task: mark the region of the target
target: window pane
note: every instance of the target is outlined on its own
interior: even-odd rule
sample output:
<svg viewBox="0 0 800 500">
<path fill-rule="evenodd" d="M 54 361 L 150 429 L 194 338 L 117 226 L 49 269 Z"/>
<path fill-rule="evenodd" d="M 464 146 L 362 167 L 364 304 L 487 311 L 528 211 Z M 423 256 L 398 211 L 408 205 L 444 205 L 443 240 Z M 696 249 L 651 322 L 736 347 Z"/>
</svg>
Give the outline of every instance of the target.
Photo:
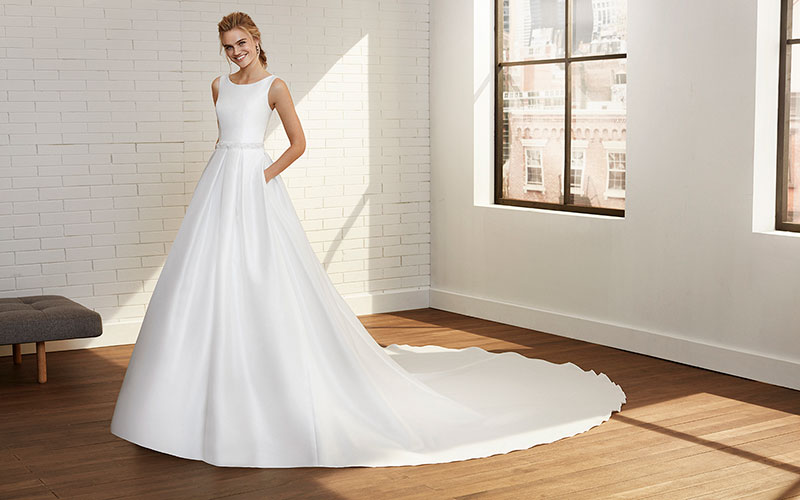
<svg viewBox="0 0 800 500">
<path fill-rule="evenodd" d="M 585 206 L 625 209 L 626 168 L 625 142 L 626 138 L 626 59 L 613 59 L 571 63 L 572 93 L 572 132 L 571 143 L 573 176 L 575 180 L 571 186 L 571 204 Z M 577 173 L 583 175 L 578 183 Z"/>
<path fill-rule="evenodd" d="M 788 13 L 790 22 L 789 27 L 789 38 L 800 38 L 800 6 L 798 6 L 799 0 L 789 0 L 788 7 L 789 11 Z"/>
<path fill-rule="evenodd" d="M 790 77 L 788 83 L 790 87 L 788 104 L 789 108 L 789 134 L 786 138 L 788 155 L 787 162 L 787 175 L 783 183 L 784 189 L 784 197 L 786 201 L 784 222 L 800 223 L 800 196 L 797 188 L 800 183 L 800 148 L 797 135 L 800 116 L 800 109 L 797 102 L 800 98 L 800 50 L 795 46 L 787 46 L 787 73 Z"/>
<path fill-rule="evenodd" d="M 573 37 L 572 46 L 572 55 L 609 54 L 626 53 L 627 23 L 627 0 L 575 0 L 572 4 Z"/>
<path fill-rule="evenodd" d="M 503 174 L 503 197 L 509 199 L 558 203 L 563 203 L 565 96 L 565 84 L 564 63 L 505 67 L 501 73 L 502 78 Z"/>
<path fill-rule="evenodd" d="M 503 0 L 502 5 L 503 41 L 502 62 L 514 61 L 537 60 L 565 57 L 565 7 L 564 0 Z"/>
</svg>

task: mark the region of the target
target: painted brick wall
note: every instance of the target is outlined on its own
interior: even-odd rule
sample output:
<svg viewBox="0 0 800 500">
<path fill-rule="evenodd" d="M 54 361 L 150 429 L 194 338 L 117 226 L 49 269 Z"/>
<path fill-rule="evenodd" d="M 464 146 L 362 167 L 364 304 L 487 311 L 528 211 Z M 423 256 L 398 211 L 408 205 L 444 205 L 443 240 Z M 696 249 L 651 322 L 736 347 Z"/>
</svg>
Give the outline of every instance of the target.
<svg viewBox="0 0 800 500">
<path fill-rule="evenodd" d="M 132 342 L 173 239 L 218 135 L 210 87 L 214 77 L 235 70 L 219 51 L 216 22 L 233 9 L 249 13 L 259 26 L 271 71 L 288 83 L 307 137 L 307 152 L 282 174 L 313 247 L 340 292 L 348 298 L 358 313 L 426 305 L 430 273 L 429 136 L 429 40 L 428 1 L 280 1 L 255 3 L 156 1 L 2 1 L 0 15 L 0 297 L 60 293 L 99 312 L 112 336 L 96 345 Z M 277 159 L 289 143 L 275 112 L 266 144 L 270 156 Z M 374 301 L 377 295 L 398 300 Z"/>
</svg>

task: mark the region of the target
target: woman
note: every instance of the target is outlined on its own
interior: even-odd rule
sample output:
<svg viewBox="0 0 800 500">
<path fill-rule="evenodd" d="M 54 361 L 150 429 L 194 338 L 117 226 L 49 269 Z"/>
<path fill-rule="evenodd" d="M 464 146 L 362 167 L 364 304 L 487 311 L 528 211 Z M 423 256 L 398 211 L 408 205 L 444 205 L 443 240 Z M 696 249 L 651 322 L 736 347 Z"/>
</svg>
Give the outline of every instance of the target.
<svg viewBox="0 0 800 500">
<path fill-rule="evenodd" d="M 305 140 L 287 85 L 268 71 L 259 31 L 248 15 L 236 11 L 219 22 L 220 41 L 228 58 L 241 68 L 235 74 L 218 77 L 212 84 L 220 137 L 193 195 L 149 303 L 110 424 L 112 434 L 151 449 L 220 466 L 263 467 L 328 467 L 412 465 L 470 459 L 527 448 L 582 432 L 608 419 L 625 402 L 624 392 L 604 375 L 586 372 L 571 363 L 557 365 L 511 352 L 493 354 L 477 347 L 462 349 L 392 344 L 384 348 L 375 342 L 336 290 L 309 243 L 280 174 L 305 150 Z M 271 110 L 277 109 L 292 145 L 274 162 L 262 147 Z"/>
</svg>

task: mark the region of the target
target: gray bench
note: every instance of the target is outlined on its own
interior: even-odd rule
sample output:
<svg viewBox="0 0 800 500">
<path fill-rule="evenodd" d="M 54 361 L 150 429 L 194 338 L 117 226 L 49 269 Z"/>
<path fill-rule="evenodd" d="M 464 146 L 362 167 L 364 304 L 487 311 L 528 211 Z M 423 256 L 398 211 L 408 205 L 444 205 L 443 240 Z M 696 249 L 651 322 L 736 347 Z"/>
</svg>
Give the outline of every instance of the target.
<svg viewBox="0 0 800 500">
<path fill-rule="evenodd" d="M 36 342 L 36 348 L 39 383 L 45 383 L 47 379 L 46 370 L 45 341 L 79 338 L 96 337 L 102 335 L 102 320 L 100 314 L 60 295 L 40 295 L 8 298 L 0 298 L 0 345 L 12 344 L 14 364 L 20 365 L 22 361 L 21 343 Z"/>
</svg>

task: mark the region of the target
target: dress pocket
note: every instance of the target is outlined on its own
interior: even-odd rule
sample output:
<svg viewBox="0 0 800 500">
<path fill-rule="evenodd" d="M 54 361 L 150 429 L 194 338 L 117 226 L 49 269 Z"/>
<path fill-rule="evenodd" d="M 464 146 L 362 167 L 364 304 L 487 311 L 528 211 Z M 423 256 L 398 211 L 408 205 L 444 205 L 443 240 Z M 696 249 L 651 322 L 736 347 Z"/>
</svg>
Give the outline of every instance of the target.
<svg viewBox="0 0 800 500">
<path fill-rule="evenodd" d="M 269 184 L 266 179 L 265 176 L 265 170 L 270 166 L 268 165 L 272 164 L 265 161 L 263 165 L 263 167 L 261 173 L 260 172 L 262 183 L 263 185 L 268 186 Z"/>
</svg>

